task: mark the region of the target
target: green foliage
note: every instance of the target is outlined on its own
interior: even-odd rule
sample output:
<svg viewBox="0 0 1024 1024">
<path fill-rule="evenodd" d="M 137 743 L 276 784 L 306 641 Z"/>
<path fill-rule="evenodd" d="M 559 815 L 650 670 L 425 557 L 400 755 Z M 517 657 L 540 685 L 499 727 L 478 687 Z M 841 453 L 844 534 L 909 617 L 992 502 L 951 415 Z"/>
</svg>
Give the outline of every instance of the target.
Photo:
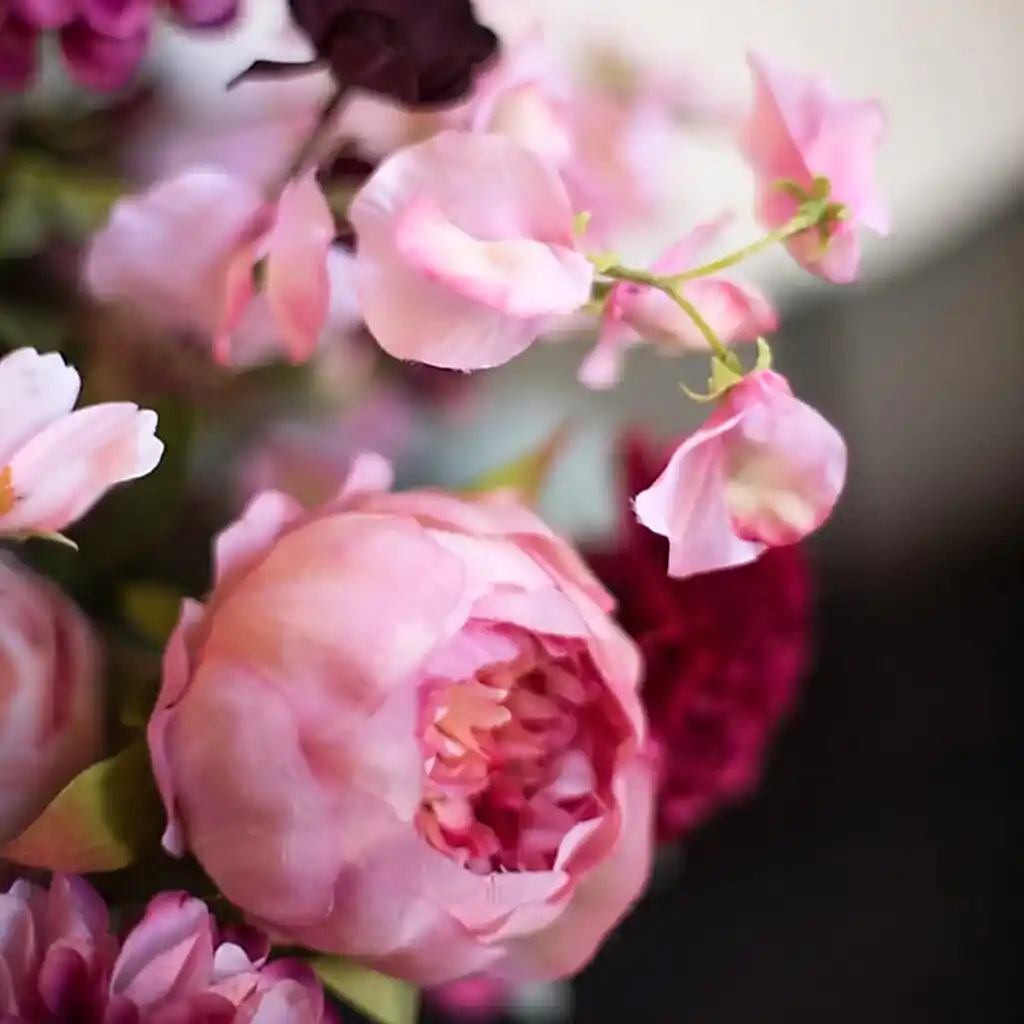
<svg viewBox="0 0 1024 1024">
<path fill-rule="evenodd" d="M 327 989 L 362 1013 L 380 1024 L 414 1024 L 417 1018 L 419 1002 L 419 991 L 407 982 L 380 974 L 343 957 L 315 957 L 309 962 Z"/>
</svg>

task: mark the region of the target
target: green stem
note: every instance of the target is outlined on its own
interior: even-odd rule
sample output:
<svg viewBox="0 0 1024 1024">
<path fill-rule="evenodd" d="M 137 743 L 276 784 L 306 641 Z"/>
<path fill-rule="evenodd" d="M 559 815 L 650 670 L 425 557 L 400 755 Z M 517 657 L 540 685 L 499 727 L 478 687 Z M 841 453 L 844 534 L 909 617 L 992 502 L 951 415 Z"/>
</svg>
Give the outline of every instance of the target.
<svg viewBox="0 0 1024 1024">
<path fill-rule="evenodd" d="M 660 277 L 649 272 L 616 266 L 602 270 L 604 275 L 614 280 L 643 285 L 657 289 L 672 298 L 691 320 L 703 336 L 712 352 L 724 365 L 738 373 L 742 373 L 742 367 L 735 355 L 725 347 L 713 329 L 693 304 L 680 293 L 674 278 Z"/>
<path fill-rule="evenodd" d="M 805 213 L 800 213 L 785 224 L 752 243 L 714 261 L 671 276 L 665 279 L 678 284 L 708 276 L 736 266 L 751 256 L 785 241 L 791 237 L 813 226 L 815 221 Z"/>
</svg>

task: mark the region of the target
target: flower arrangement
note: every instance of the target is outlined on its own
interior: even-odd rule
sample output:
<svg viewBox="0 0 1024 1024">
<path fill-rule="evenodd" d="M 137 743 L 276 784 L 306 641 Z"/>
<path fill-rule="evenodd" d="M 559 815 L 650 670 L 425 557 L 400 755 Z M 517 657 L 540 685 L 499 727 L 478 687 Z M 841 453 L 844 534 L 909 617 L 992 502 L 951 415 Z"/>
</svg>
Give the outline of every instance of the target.
<svg viewBox="0 0 1024 1024">
<path fill-rule="evenodd" d="M 872 165 L 885 128 L 878 103 L 843 99 L 827 82 L 751 55 L 753 102 L 735 136 L 757 184 L 753 203 L 764 234 L 740 250 L 714 255 L 724 220 L 716 211 L 643 267 L 624 263 L 613 251 L 621 232 L 665 213 L 658 148 L 701 105 L 681 82 L 607 58 L 593 82 L 569 74 L 536 31 L 505 40 L 480 21 L 469 0 L 289 0 L 291 30 L 308 59 L 258 58 L 224 84 L 266 98 L 296 78 L 330 83 L 227 133 L 187 138 L 187 165 L 140 171 L 131 140 L 160 117 L 160 83 L 138 73 L 158 14 L 191 31 L 230 30 L 245 4 L 223 0 L 11 0 L 0 15 L 0 83 L 15 100 L 37 77 L 43 40 L 53 38 L 67 75 L 99 101 L 66 117 L 11 103 L 0 162 L 0 536 L 0 1018 L 13 1021 L 313 1023 L 335 1019 L 324 990 L 386 1024 L 413 1022 L 419 991 L 459 1012 L 491 1012 L 527 984 L 565 980 L 581 970 L 647 888 L 655 855 L 750 790 L 807 663 L 810 581 L 799 543 L 826 522 L 844 487 L 847 452 L 841 435 L 772 368 L 773 304 L 732 273 L 752 253 L 780 245 L 808 272 L 840 285 L 857 279 L 862 231 L 888 228 Z M 542 338 L 564 345 L 587 331 L 595 339 L 578 370 L 581 387 L 613 388 L 635 345 L 708 361 L 705 425 L 668 447 L 632 432 L 617 450 L 622 504 L 615 534 L 579 549 L 540 519 L 534 505 L 565 434 L 455 491 L 399 485 L 429 415 L 458 416 L 480 373 L 513 360 Z"/>
</svg>

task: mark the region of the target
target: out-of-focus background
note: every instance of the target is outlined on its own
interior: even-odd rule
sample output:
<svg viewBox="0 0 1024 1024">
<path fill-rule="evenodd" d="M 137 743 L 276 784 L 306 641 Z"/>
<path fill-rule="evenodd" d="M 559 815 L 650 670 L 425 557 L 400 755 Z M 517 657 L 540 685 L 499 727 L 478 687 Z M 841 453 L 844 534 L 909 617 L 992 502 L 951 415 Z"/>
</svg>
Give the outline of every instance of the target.
<svg viewBox="0 0 1024 1024">
<path fill-rule="evenodd" d="M 891 121 L 878 172 L 892 207 L 893 237 L 868 243 L 862 282 L 846 289 L 820 286 L 776 251 L 744 268 L 784 312 L 776 357 L 799 393 L 841 427 L 850 445 L 849 486 L 835 517 L 813 546 L 819 572 L 817 663 L 802 703 L 785 730 L 759 794 L 695 835 L 684 858 L 576 984 L 574 1020 L 711 1024 L 1006 1024 L 1024 1019 L 1024 1004 L 1014 978 L 1017 931 L 1010 887 L 1013 768 L 1023 735 L 1009 697 L 1021 678 L 1019 632 L 1024 514 L 1024 433 L 1019 395 L 1024 373 L 1024 0 L 693 0 L 558 0 L 531 10 L 525 0 L 489 0 L 479 5 L 499 29 L 524 26 L 536 12 L 567 59 L 577 61 L 590 44 L 614 44 L 643 62 L 691 76 L 704 100 L 747 102 L 746 50 L 755 48 L 798 67 L 828 73 L 846 94 L 879 96 Z M 699 386 L 701 367 L 633 354 L 623 386 L 608 394 L 585 393 L 574 381 L 582 347 L 542 345 L 507 367 L 484 375 L 472 420 L 441 424 L 416 474 L 435 483 L 458 482 L 544 437 L 568 415 L 575 431 L 545 501 L 549 518 L 581 537 L 599 535 L 612 521 L 610 444 L 622 424 L 641 424 L 666 437 L 684 435 L 704 414 L 678 392 L 680 378 Z M 216 134 L 246 117 L 245 91 L 225 96 L 222 84 L 262 52 L 284 25 L 284 0 L 251 0 L 247 23 L 227 40 L 198 41 L 168 32 L 158 52 L 173 90 L 175 117 Z M 686 132 L 669 158 L 675 202 L 657 231 L 624 243 L 624 255 L 644 260 L 696 220 L 736 211 L 725 244 L 753 238 L 750 176 L 721 132 Z M 279 103 L 318 84 L 282 88 Z"/>
</svg>

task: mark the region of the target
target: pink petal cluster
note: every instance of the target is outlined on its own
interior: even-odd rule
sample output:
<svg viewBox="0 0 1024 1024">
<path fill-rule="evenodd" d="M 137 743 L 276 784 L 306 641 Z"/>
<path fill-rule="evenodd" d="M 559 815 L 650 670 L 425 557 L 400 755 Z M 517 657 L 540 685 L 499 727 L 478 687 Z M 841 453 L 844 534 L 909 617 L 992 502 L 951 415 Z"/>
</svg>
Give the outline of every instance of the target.
<svg viewBox="0 0 1024 1024">
<path fill-rule="evenodd" d="M 45 808 L 53 797 L 76 775 L 100 757 L 102 742 L 102 695 L 98 646 L 91 627 L 79 610 L 60 590 L 6 556 L 0 556 L 0 847 L 23 831 Z"/>
<path fill-rule="evenodd" d="M 240 0 L 122 0 L 112 3 L 107 0 L 6 0 L 0 12 L 0 88 L 16 90 L 28 87 L 36 76 L 42 33 L 55 32 L 58 36 L 63 63 L 74 82 L 87 88 L 102 91 L 115 90 L 127 84 L 147 51 L 157 6 L 164 6 L 181 25 L 197 28 L 219 28 L 230 24 L 237 15 Z"/>
<path fill-rule="evenodd" d="M 816 177 L 829 179 L 831 200 L 843 205 L 848 213 L 845 219 L 830 219 L 822 229 L 812 228 L 790 238 L 786 244 L 793 257 L 810 271 L 835 283 L 848 283 L 857 277 L 860 261 L 860 227 L 885 235 L 890 224 L 886 204 L 874 180 L 874 159 L 886 129 L 881 105 L 875 100 L 856 101 L 839 98 L 827 80 L 790 71 L 760 56 L 751 55 L 748 60 L 755 81 L 754 108 L 742 130 L 742 145 L 757 181 L 757 212 L 762 225 L 769 230 L 784 226 L 797 212 L 798 199 L 778 186 L 779 181 L 793 182 L 809 193 Z"/>
<path fill-rule="evenodd" d="M 174 853 L 190 849 L 224 895 L 277 940 L 353 957 L 386 973 L 434 986 L 483 970 L 518 979 L 556 978 L 580 970 L 643 889 L 650 869 L 652 777 L 644 747 L 645 723 L 637 694 L 641 668 L 636 649 L 610 618 L 611 600 L 573 551 L 530 512 L 505 494 L 469 500 L 438 492 L 387 493 L 388 464 L 373 456 L 358 459 L 345 489 L 330 504 L 310 513 L 279 492 L 260 495 L 216 543 L 216 584 L 205 606 L 188 600 L 166 653 L 162 691 L 147 733 L 154 767 L 170 820 L 164 845 Z"/>
<path fill-rule="evenodd" d="M 558 319 L 575 313 L 589 300 L 594 268 L 578 249 L 571 203 L 556 170 L 531 150 L 504 136 L 445 131 L 422 143 L 404 148 L 385 160 L 353 200 L 348 214 L 357 234 L 356 285 L 366 325 L 385 351 L 399 358 L 445 368 L 471 370 L 501 365 L 523 351 Z"/>
<path fill-rule="evenodd" d="M 705 424 L 681 444 L 655 483 L 635 497 L 635 512 L 642 525 L 669 540 L 669 575 L 678 578 L 753 562 L 769 548 L 795 543 L 822 525 L 831 513 L 845 482 L 847 454 L 842 436 L 817 411 L 794 397 L 785 378 L 771 370 L 754 371 L 730 389 Z"/>
<path fill-rule="evenodd" d="M 666 355 L 708 350 L 707 342 L 690 317 L 669 295 L 651 286 L 622 282 L 613 287 L 606 299 L 596 346 L 581 366 L 579 380 L 590 388 L 607 388 L 617 383 L 621 376 L 625 350 L 642 340 L 656 344 Z M 753 340 L 777 328 L 778 316 L 766 298 L 757 289 L 711 274 L 680 285 L 680 294 L 694 305 L 722 343 Z M 700 253 L 720 233 L 724 219 L 699 226 L 668 250 L 649 270 L 657 276 L 670 276 L 694 268 Z"/>
<path fill-rule="evenodd" d="M 205 904 L 184 893 L 163 893 L 152 899 L 142 919 L 120 944 L 111 932 L 108 911 L 98 894 L 79 877 L 56 875 L 47 889 L 18 880 L 0 898 L 0 1013 L 5 1021 L 34 1022 L 76 1021 L 80 1024 L 324 1024 L 335 1019 L 312 972 L 302 963 L 284 960 L 267 964 L 269 947 L 264 938 L 247 930 L 219 931 Z"/>
<path fill-rule="evenodd" d="M 616 598 L 618 623 L 637 641 L 645 658 L 645 678 L 641 693 L 651 725 L 651 740 L 658 750 L 658 838 L 664 842 L 685 836 L 723 807 L 747 795 L 757 786 L 765 759 L 781 723 L 793 703 L 808 663 L 811 622 L 811 583 L 807 562 L 798 544 L 773 550 L 747 565 L 677 580 L 666 577 L 667 542 L 637 523 L 630 507 L 632 495 L 650 486 L 664 468 L 669 454 L 641 437 L 626 437 L 620 451 L 621 513 L 614 538 L 586 552 L 588 563 Z"/>
<path fill-rule="evenodd" d="M 232 335 L 242 327 L 245 314 L 271 320 L 274 332 L 294 362 L 306 361 L 315 349 L 332 303 L 328 261 L 335 230 L 332 212 L 313 174 L 289 182 L 277 203 L 268 204 L 251 182 L 217 169 L 197 169 L 160 183 L 140 196 L 123 199 L 115 205 L 108 223 L 93 239 L 86 262 L 85 283 L 100 301 L 132 303 L 169 326 L 192 329 L 213 336 L 215 357 L 222 363 L 251 361 L 251 355 L 232 351 Z M 257 297 L 254 279 L 259 269 L 263 284 Z"/>
<path fill-rule="evenodd" d="M 0 358 L 0 536 L 19 536 L 60 532 L 81 517 L 114 485 L 146 475 L 158 465 L 164 446 L 154 435 L 157 414 L 126 402 L 106 403 L 73 411 L 80 388 L 79 374 L 56 353 L 42 355 L 32 348 L 22 348 Z"/>
</svg>

